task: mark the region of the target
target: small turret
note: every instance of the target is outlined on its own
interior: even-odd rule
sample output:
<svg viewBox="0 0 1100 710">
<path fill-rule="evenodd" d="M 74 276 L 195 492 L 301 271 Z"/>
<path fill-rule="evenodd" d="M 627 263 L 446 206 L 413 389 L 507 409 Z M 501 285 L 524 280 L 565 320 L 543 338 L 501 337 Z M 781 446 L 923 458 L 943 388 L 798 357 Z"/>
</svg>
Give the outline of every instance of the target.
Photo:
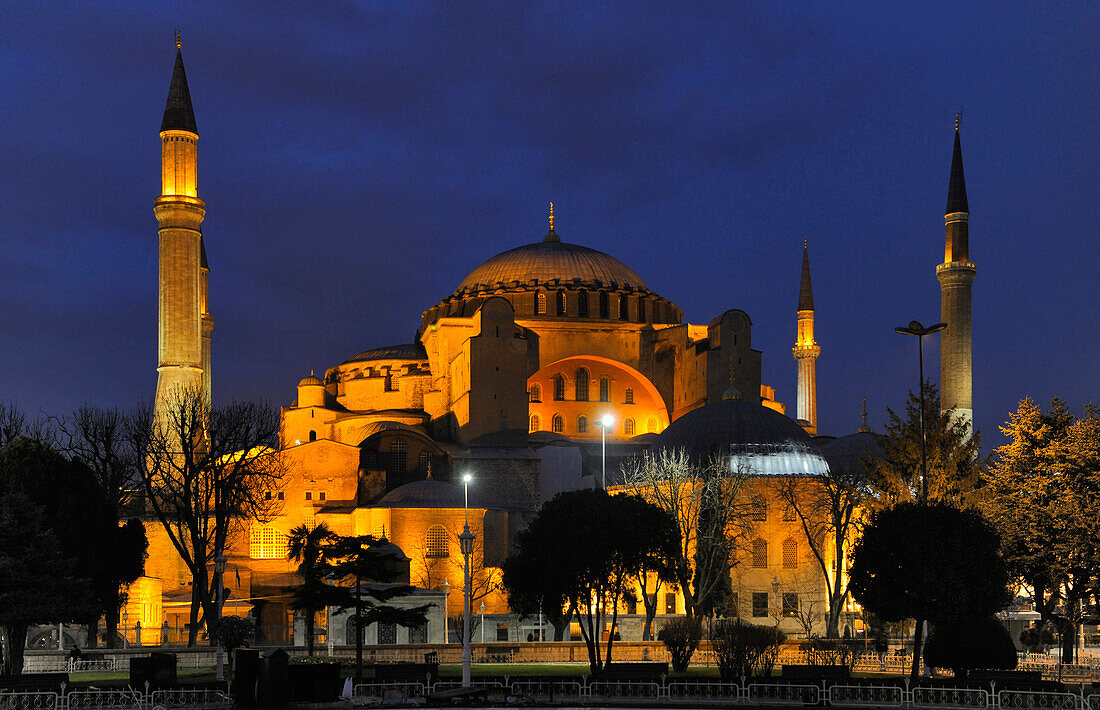
<svg viewBox="0 0 1100 710">
<path fill-rule="evenodd" d="M 324 402 L 325 392 L 324 383 L 311 372 L 311 375 L 301 380 L 297 386 L 298 396 L 297 403 L 298 407 L 324 407 Z"/>
</svg>

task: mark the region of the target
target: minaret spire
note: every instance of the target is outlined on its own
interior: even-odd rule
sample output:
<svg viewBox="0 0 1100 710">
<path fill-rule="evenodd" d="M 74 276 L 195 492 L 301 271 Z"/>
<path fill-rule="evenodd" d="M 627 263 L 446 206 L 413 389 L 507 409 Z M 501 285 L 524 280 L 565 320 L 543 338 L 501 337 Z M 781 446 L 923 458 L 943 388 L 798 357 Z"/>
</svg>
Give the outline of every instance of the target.
<svg viewBox="0 0 1100 710">
<path fill-rule="evenodd" d="M 866 397 L 862 397 L 861 418 L 861 425 L 858 431 L 861 433 L 869 433 L 870 431 L 867 422 L 867 418 Z"/>
<path fill-rule="evenodd" d="M 801 280 L 797 312 L 797 335 L 793 355 L 798 365 L 797 402 L 797 422 L 811 435 L 817 434 L 816 371 L 816 360 L 820 353 L 820 348 L 816 343 L 814 337 L 814 306 L 808 252 L 808 242 L 804 240 Z"/>
<path fill-rule="evenodd" d="M 205 204 L 197 194 L 197 148 L 198 134 L 182 59 L 181 42 L 177 33 L 177 53 L 160 133 L 162 145 L 162 191 L 155 201 L 154 210 L 159 225 L 158 377 L 155 405 L 158 421 L 164 422 L 168 409 L 179 390 L 200 391 L 209 403 L 210 375 L 210 336 L 214 323 L 207 308 L 208 267 L 200 225 L 205 217 Z"/>
<path fill-rule="evenodd" d="M 966 191 L 959 126 L 960 114 L 956 113 L 954 141 L 945 214 L 945 247 L 943 263 L 937 266 L 936 273 L 941 286 L 941 320 L 948 325 L 941 335 L 941 411 L 954 409 L 956 416 L 970 422 L 973 418 L 972 385 L 972 358 L 971 287 L 976 275 L 976 268 L 969 258 L 968 228 L 970 215 Z"/>
</svg>

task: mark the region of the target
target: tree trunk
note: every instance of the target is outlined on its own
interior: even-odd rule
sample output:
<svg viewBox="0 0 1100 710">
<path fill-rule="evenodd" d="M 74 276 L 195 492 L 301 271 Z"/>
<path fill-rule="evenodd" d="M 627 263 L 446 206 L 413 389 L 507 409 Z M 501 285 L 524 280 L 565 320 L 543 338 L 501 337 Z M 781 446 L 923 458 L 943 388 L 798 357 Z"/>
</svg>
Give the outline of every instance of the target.
<svg viewBox="0 0 1100 710">
<path fill-rule="evenodd" d="M 8 637 L 7 654 L 4 659 L 2 676 L 17 676 L 22 674 L 24 663 L 24 653 L 28 628 L 28 624 L 11 624 L 8 628 Z"/>
<path fill-rule="evenodd" d="M 1061 645 L 1061 661 L 1063 664 L 1070 663 L 1074 663 L 1075 658 L 1077 635 L 1077 626 L 1071 619 L 1064 619 L 1060 625 L 1061 637 L 1060 641 Z"/>
<path fill-rule="evenodd" d="M 196 585 L 193 582 L 192 589 L 192 596 L 189 617 L 188 640 L 187 647 L 193 647 L 197 644 L 197 640 L 199 625 L 199 601 L 200 593 Z"/>
<path fill-rule="evenodd" d="M 105 613 L 105 619 L 106 647 L 112 649 L 117 648 L 117 625 L 119 614 L 119 606 L 116 598 L 116 603 Z"/>
<path fill-rule="evenodd" d="M 915 684 L 919 677 L 921 658 L 923 637 L 924 619 L 917 619 L 914 634 L 914 640 L 913 659 L 911 669 L 910 678 L 911 682 Z"/>
<path fill-rule="evenodd" d="M 98 614 L 94 619 L 89 622 L 86 627 L 86 638 L 85 647 L 93 649 L 98 647 L 99 619 Z"/>
<path fill-rule="evenodd" d="M 826 638 L 839 638 L 839 617 L 843 609 L 843 598 L 839 600 L 830 600 L 830 607 L 827 620 Z"/>
</svg>

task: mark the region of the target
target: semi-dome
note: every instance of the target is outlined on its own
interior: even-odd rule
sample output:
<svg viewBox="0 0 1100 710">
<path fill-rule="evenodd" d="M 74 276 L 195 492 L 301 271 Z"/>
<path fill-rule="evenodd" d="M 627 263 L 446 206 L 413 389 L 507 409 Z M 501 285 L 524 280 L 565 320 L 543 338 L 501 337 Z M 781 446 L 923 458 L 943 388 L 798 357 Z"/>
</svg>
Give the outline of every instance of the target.
<svg viewBox="0 0 1100 710">
<path fill-rule="evenodd" d="M 813 445 L 809 435 L 791 419 L 771 409 L 739 399 L 725 399 L 692 411 L 676 420 L 660 434 L 655 447 L 670 449 L 682 449 L 698 460 L 704 460 L 712 454 L 733 456 L 734 460 L 731 464 L 753 475 L 820 475 L 828 472 L 828 464 Z"/>
<path fill-rule="evenodd" d="M 492 289 L 500 285 L 512 283 L 527 284 L 531 282 L 546 283 L 556 279 L 562 282 L 578 281 L 583 285 L 598 285 L 647 291 L 648 287 L 634 271 L 617 259 L 605 253 L 584 246 L 556 241 L 543 241 L 509 250 L 492 257 L 473 270 L 456 289 L 456 293 Z"/>
<path fill-rule="evenodd" d="M 388 493 L 373 507 L 394 508 L 464 508 L 464 492 L 460 486 L 446 482 L 430 478 L 412 482 L 399 486 Z"/>
<path fill-rule="evenodd" d="M 418 343 L 402 344 L 370 349 L 357 354 L 345 360 L 343 364 L 381 360 L 422 360 L 427 359 L 427 354 L 422 344 Z"/>
</svg>

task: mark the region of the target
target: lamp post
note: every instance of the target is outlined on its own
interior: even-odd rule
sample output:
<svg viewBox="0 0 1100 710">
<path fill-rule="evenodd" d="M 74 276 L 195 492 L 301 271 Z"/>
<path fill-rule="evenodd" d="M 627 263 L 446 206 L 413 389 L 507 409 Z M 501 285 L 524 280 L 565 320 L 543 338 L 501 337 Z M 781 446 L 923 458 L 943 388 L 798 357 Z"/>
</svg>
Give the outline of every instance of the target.
<svg viewBox="0 0 1100 710">
<path fill-rule="evenodd" d="M 923 337 L 930 334 L 941 331 L 947 327 L 946 323 L 937 323 L 926 328 L 918 321 L 914 320 L 910 322 L 908 326 L 896 327 L 895 331 L 900 334 L 912 335 L 918 337 L 919 363 L 919 392 L 921 452 L 921 504 L 927 504 L 928 498 L 925 421 L 925 407 L 923 387 L 924 383 L 923 360 Z"/>
<path fill-rule="evenodd" d="M 129 615 L 128 608 L 124 608 L 123 615 L 123 634 L 124 648 L 129 648 L 128 633 L 128 617 Z"/>
<path fill-rule="evenodd" d="M 216 664 L 216 680 L 220 682 L 224 681 L 224 667 L 223 650 L 220 629 L 224 599 L 224 573 L 226 562 L 224 554 L 219 553 L 215 560 L 215 572 L 217 576 L 217 596 L 215 600 L 216 612 L 214 631 L 217 635 Z"/>
<path fill-rule="evenodd" d="M 451 587 L 446 577 L 440 587 L 440 591 L 444 594 L 443 607 L 443 643 L 446 644 L 449 642 L 448 615 L 448 604 L 449 594 Z"/>
<path fill-rule="evenodd" d="M 485 641 L 485 603 L 481 602 L 480 606 L 481 624 L 481 642 L 484 643 Z"/>
<path fill-rule="evenodd" d="M 462 668 L 462 687 L 470 687 L 471 681 L 470 616 L 471 612 L 471 596 L 472 598 L 470 559 L 473 549 L 474 536 L 469 527 L 468 520 L 468 487 L 471 480 L 470 474 L 463 474 L 464 490 L 464 515 L 465 521 L 463 533 L 459 536 L 461 550 L 464 557 L 463 641 Z"/>
<path fill-rule="evenodd" d="M 605 491 L 607 490 L 606 481 L 606 434 L 607 428 L 613 425 L 615 419 L 610 415 L 604 415 L 600 421 L 602 441 L 601 450 L 602 476 L 602 485 Z"/>
</svg>

